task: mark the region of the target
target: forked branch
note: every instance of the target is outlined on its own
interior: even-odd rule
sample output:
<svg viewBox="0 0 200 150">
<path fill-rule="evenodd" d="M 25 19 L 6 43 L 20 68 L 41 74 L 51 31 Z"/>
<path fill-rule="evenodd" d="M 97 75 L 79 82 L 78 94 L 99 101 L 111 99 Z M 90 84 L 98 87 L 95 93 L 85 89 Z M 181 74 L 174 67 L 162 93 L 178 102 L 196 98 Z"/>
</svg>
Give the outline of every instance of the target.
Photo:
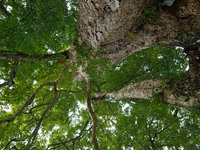
<svg viewBox="0 0 200 150">
<path fill-rule="evenodd" d="M 61 142 L 48 145 L 47 150 L 50 150 L 58 148 L 71 142 L 74 142 L 79 140 L 84 137 L 84 132 L 89 132 L 87 131 L 91 130 L 91 127 L 86 130 L 87 127 L 89 123 L 89 121 L 86 121 L 85 125 L 83 127 L 77 136 L 66 141 L 61 141 Z"/>
<path fill-rule="evenodd" d="M 50 110 L 51 110 L 59 96 L 59 94 L 56 87 L 56 82 L 53 87 L 54 89 L 54 95 L 46 110 L 42 113 L 42 115 L 37 124 L 34 130 L 30 136 L 29 141 L 28 139 L 28 143 L 26 147 L 27 150 L 31 148 L 30 147 L 35 140 L 38 133 L 38 129 L 39 130 L 42 123 L 46 115 L 49 111 Z"/>
</svg>

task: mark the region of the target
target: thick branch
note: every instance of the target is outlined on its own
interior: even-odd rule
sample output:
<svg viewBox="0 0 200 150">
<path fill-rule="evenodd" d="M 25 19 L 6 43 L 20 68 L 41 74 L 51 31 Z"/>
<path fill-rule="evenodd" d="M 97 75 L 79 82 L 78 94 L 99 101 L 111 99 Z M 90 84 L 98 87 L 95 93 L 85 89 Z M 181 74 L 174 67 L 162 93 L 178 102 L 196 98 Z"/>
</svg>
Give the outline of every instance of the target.
<svg viewBox="0 0 200 150">
<path fill-rule="evenodd" d="M 91 98 L 94 100 L 102 100 L 107 99 L 112 97 L 116 99 L 137 99 L 150 100 L 153 95 L 154 92 L 160 93 L 162 94 L 158 94 L 161 100 L 160 102 L 164 103 L 181 107 L 185 108 L 194 107 L 200 105 L 196 97 L 196 95 L 191 96 L 191 95 L 186 96 L 180 95 L 177 97 L 173 92 L 174 89 L 172 87 L 171 89 L 167 88 L 167 83 L 161 82 L 161 80 L 157 80 L 153 79 L 155 80 L 146 80 L 139 83 L 137 83 L 131 84 L 117 91 L 109 93 L 101 93 L 96 95 L 98 96 Z M 190 100 L 186 102 L 184 100 L 188 98 Z"/>
<path fill-rule="evenodd" d="M 90 117 L 91 118 L 93 122 L 92 135 L 92 140 L 94 147 L 95 150 L 99 150 L 98 142 L 97 140 L 96 131 L 97 125 L 98 123 L 97 118 L 92 108 L 91 100 L 90 95 L 90 80 L 88 80 L 87 83 L 86 95 L 87 99 L 87 104 L 88 110 Z"/>
<path fill-rule="evenodd" d="M 14 61 L 12 60 L 19 61 L 35 61 L 35 60 L 39 61 L 43 61 L 58 60 L 58 56 L 61 55 L 65 56 L 65 59 L 70 59 L 70 56 L 69 51 L 66 51 L 55 54 L 51 54 L 39 55 L 31 55 L 20 52 L 11 52 L 0 50 L 0 59 L 3 60 L 7 60 Z"/>
<path fill-rule="evenodd" d="M 137 51 L 143 50 L 156 45 L 160 44 L 165 45 L 178 46 L 187 44 L 186 41 L 192 43 L 199 39 L 200 21 L 200 1 L 194 0 L 187 1 L 185 0 L 176 0 L 172 7 L 166 7 L 156 2 L 152 8 L 152 5 L 145 5 L 145 0 L 131 0 L 121 1 L 117 0 L 112 2 L 104 0 L 101 1 L 93 0 L 95 2 L 80 0 L 79 5 L 79 40 L 82 45 L 86 47 L 92 46 L 92 47 L 96 48 L 103 53 L 101 47 L 106 48 L 106 55 L 110 61 L 114 64 L 119 61 L 131 54 Z M 155 13 L 155 8 L 159 10 L 159 12 Z"/>
<path fill-rule="evenodd" d="M 18 110 L 17 112 L 10 117 L 6 119 L 0 121 L 0 125 L 5 123 L 8 122 L 14 121 L 16 117 L 20 115 L 25 108 L 26 107 L 32 103 L 35 97 L 44 86 L 51 86 L 54 84 L 50 82 L 47 83 L 45 83 L 39 86 L 36 90 L 28 99 Z"/>
<path fill-rule="evenodd" d="M 107 93 L 106 96 L 111 97 L 115 97 L 113 98 L 120 99 L 125 98 L 148 99 L 146 100 L 150 99 L 153 93 L 153 91 L 161 85 L 161 81 L 159 80 L 147 80 L 143 81 L 139 83 L 131 84 L 123 88 L 118 91 L 110 93 Z"/>
</svg>

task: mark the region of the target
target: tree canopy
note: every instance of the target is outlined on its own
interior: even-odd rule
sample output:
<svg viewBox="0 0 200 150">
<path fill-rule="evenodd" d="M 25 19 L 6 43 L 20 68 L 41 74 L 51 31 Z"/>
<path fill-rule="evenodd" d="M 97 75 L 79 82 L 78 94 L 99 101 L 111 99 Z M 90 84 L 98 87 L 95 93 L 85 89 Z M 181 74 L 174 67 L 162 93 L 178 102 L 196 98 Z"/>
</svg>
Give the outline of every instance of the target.
<svg viewBox="0 0 200 150">
<path fill-rule="evenodd" d="M 157 43 L 142 47 L 132 45 L 133 50 L 136 46 L 142 49 L 127 54 L 126 57 L 119 57 L 115 59 L 116 53 L 114 45 L 120 36 L 113 31 L 114 25 L 108 28 L 112 33 L 110 37 L 116 37 L 111 44 L 107 42 L 100 31 L 95 31 L 98 36 L 92 41 L 90 29 L 94 24 L 83 28 L 91 14 L 94 15 L 100 4 L 96 6 L 96 1 L 90 1 L 91 6 L 98 7 L 83 18 L 83 9 L 88 2 L 73 0 L 50 1 L 36 0 L 0 0 L 0 137 L 0 149 L 7 150 L 16 150 L 20 149 L 31 150 L 50 150 L 81 149 L 86 150 L 90 149 L 127 150 L 189 149 L 195 150 L 200 149 L 200 99 L 199 64 L 199 58 L 195 57 L 199 54 L 198 40 L 195 33 L 195 49 L 190 50 L 191 45 L 184 47 L 177 45 Z M 145 25 L 150 25 L 163 9 L 168 11 L 172 8 L 161 8 L 162 2 L 148 2 L 144 1 L 141 13 L 134 13 Z M 121 43 L 128 43 L 135 40 L 138 35 L 129 28 L 125 31 L 126 27 L 120 27 L 119 33 L 126 35 L 122 38 L 129 40 Z M 110 9 L 115 11 L 117 9 L 109 2 Z M 105 40 L 103 43 L 98 44 L 98 37 Z M 152 31 L 150 35 L 144 30 L 146 36 L 157 34 Z M 115 0 L 116 8 L 121 1 Z M 142 42 L 138 37 L 137 42 Z M 148 20 L 144 23 L 144 19 Z"/>
</svg>

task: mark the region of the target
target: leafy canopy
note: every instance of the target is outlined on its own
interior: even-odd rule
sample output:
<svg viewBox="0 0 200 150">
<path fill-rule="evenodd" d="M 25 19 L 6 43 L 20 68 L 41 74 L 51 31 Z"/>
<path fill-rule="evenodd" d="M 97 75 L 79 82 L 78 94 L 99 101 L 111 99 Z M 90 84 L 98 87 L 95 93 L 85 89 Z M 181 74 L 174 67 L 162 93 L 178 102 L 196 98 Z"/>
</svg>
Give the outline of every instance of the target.
<svg viewBox="0 0 200 150">
<path fill-rule="evenodd" d="M 93 123 L 89 117 L 86 102 L 86 82 L 73 80 L 77 73 L 77 68 L 87 62 L 87 66 L 84 71 L 88 74 L 91 80 L 91 97 L 100 92 L 109 92 L 118 90 L 131 83 L 140 82 L 147 79 L 158 78 L 162 80 L 167 80 L 178 77 L 185 72 L 187 65 L 187 61 L 182 51 L 159 46 L 143 51 L 135 53 L 119 63 L 113 66 L 100 54 L 93 56 L 93 52 L 81 48 L 77 43 L 77 1 L 55 1 L 51 0 L 47 1 L 39 0 L 3 0 L 1 3 L 0 26 L 0 117 L 0 149 L 31 149 L 35 150 L 48 149 L 92 149 L 92 129 Z M 153 98 L 149 101 L 138 99 L 123 99 L 117 100 L 113 98 L 109 98 L 102 101 L 93 101 L 93 107 L 99 123 L 97 129 L 97 135 L 100 148 L 113 150 L 116 149 L 161 149 L 165 148 L 178 149 L 199 149 L 200 137 L 199 131 L 200 120 L 195 112 L 172 106 L 168 106 L 154 101 Z M 60 63 L 65 57 L 59 53 L 68 50 L 73 44 L 77 53 L 77 61 L 73 62 L 70 60 Z M 46 54 L 55 54 L 56 59 L 48 60 L 43 59 Z M 21 57 L 30 56 L 25 60 L 16 59 L 16 53 Z M 2 5 L 7 11 L 7 13 L 3 12 Z M 10 59 L 2 59 L 6 57 Z M 42 59 L 35 59 L 38 57 Z"/>
</svg>

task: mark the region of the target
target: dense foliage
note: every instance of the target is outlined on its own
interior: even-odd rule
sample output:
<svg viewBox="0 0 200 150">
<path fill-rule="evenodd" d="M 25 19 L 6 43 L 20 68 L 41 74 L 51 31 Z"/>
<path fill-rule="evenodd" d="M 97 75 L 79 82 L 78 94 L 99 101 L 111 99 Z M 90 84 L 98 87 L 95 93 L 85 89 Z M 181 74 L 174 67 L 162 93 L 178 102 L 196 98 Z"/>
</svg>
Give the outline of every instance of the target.
<svg viewBox="0 0 200 150">
<path fill-rule="evenodd" d="M 156 78 L 164 81 L 172 79 L 179 79 L 184 76 L 187 66 L 187 59 L 181 49 L 169 48 L 159 46 L 143 51 L 135 53 L 119 63 L 113 66 L 107 61 L 103 55 L 84 49 L 77 44 L 77 1 L 55 1 L 51 0 L 47 1 L 39 0 L 2 0 L 0 4 L 1 6 L 0 27 L 0 137 L 0 149 L 31 149 L 35 150 L 48 149 L 92 149 L 93 145 L 91 141 L 92 137 L 92 129 L 93 123 L 88 114 L 88 109 L 86 103 L 86 81 L 78 79 L 76 80 L 77 69 L 81 65 L 87 64 L 84 70 L 90 78 L 91 82 L 91 98 L 98 92 L 110 92 L 118 90 L 128 84 Z M 98 120 L 97 137 L 100 149 L 108 149 L 112 150 L 119 149 L 142 149 L 189 149 L 196 150 L 200 148 L 200 120 L 196 111 L 175 107 L 156 102 L 153 96 L 151 100 L 135 99 L 118 99 L 110 98 L 98 101 L 93 100 L 93 108 Z M 60 53 L 67 50 L 74 45 L 77 56 L 77 60 L 73 61 L 69 59 L 65 61 L 66 57 Z M 44 55 L 51 55 L 50 59 L 45 59 Z M 19 56 L 18 60 L 15 56 Z M 6 12 L 2 10 L 5 8 Z"/>
</svg>

